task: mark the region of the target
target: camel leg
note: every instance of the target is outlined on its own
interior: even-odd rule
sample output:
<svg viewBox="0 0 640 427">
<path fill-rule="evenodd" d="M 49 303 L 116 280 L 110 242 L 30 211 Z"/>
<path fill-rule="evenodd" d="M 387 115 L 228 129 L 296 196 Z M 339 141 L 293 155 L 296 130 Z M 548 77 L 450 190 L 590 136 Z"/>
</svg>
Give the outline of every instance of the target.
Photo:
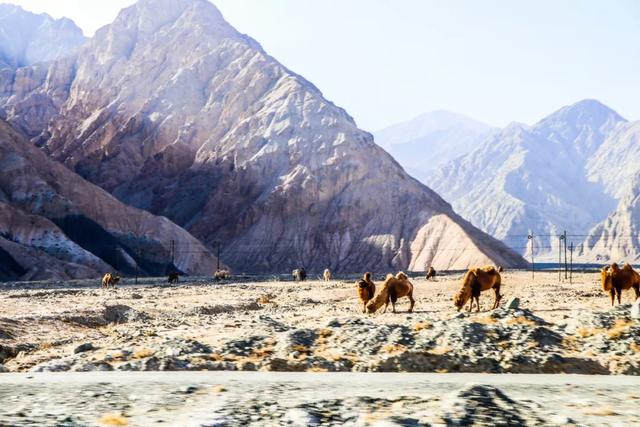
<svg viewBox="0 0 640 427">
<path fill-rule="evenodd" d="M 498 308 L 500 300 L 501 300 L 502 296 L 500 293 L 500 288 L 499 286 L 494 288 L 495 295 L 495 299 L 494 304 L 492 309 L 494 309 Z"/>
<path fill-rule="evenodd" d="M 621 304 L 621 297 L 622 289 L 620 288 L 616 288 L 616 292 L 618 301 L 618 304 Z"/>
<path fill-rule="evenodd" d="M 635 299 L 636 301 L 639 297 L 640 299 L 640 285 L 634 285 L 633 287 L 635 294 Z"/>
<path fill-rule="evenodd" d="M 610 291 L 611 301 L 611 305 L 614 306 L 615 304 L 615 289 L 612 288 Z"/>
<path fill-rule="evenodd" d="M 363 311 L 361 312 L 366 313 L 366 307 L 368 300 L 367 302 L 363 302 Z"/>
<path fill-rule="evenodd" d="M 411 313 L 413 312 L 414 304 L 415 306 L 415 301 L 411 292 L 408 296 L 408 297 L 410 301 L 410 307 L 408 312 Z"/>
<path fill-rule="evenodd" d="M 475 297 L 476 299 L 476 305 L 477 307 L 476 312 L 480 312 L 479 296 Z"/>
<path fill-rule="evenodd" d="M 396 303 L 392 301 L 392 310 L 393 314 L 396 314 L 395 304 Z"/>
<path fill-rule="evenodd" d="M 467 312 L 471 312 L 473 305 L 473 298 L 471 298 L 469 306 L 467 310 Z"/>
</svg>

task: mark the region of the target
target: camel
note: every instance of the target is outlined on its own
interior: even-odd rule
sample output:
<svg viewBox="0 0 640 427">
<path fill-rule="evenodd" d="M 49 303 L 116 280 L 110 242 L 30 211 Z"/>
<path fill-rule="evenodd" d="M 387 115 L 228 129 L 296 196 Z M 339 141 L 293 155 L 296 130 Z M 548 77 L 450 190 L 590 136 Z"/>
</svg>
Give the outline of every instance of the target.
<svg viewBox="0 0 640 427">
<path fill-rule="evenodd" d="M 415 304 L 415 301 L 413 297 L 413 284 L 408 280 L 408 276 L 402 272 L 398 272 L 395 277 L 391 274 L 388 274 L 379 293 L 371 300 L 367 303 L 366 308 L 369 313 L 375 313 L 384 303 L 385 307 L 383 313 L 386 313 L 390 301 L 392 304 L 392 312 L 396 314 L 395 305 L 398 299 L 406 296 L 410 301 L 410 307 L 408 312 L 411 313 Z"/>
<path fill-rule="evenodd" d="M 231 278 L 231 274 L 230 271 L 226 270 L 219 270 L 214 273 L 214 279 L 217 281 L 225 279 L 229 279 Z"/>
<path fill-rule="evenodd" d="M 179 279 L 179 273 L 175 271 L 173 271 L 169 273 L 168 279 L 168 283 L 178 283 Z"/>
<path fill-rule="evenodd" d="M 292 276 L 294 280 L 294 281 L 298 282 L 299 281 L 305 281 L 307 277 L 307 274 L 305 269 L 304 268 L 300 268 L 292 271 Z"/>
<path fill-rule="evenodd" d="M 114 289 L 116 285 L 119 281 L 121 277 L 114 275 L 110 273 L 106 273 L 103 277 L 102 282 L 102 286 L 103 288 L 114 287 Z"/>
<path fill-rule="evenodd" d="M 331 273 L 329 269 L 325 269 L 323 273 L 323 278 L 325 282 L 327 282 L 331 280 Z"/>
<path fill-rule="evenodd" d="M 502 297 L 500 294 L 501 278 L 500 274 L 493 265 L 481 268 L 471 268 L 464 276 L 462 288 L 458 291 L 454 297 L 454 303 L 459 312 L 470 299 L 470 304 L 467 311 L 471 311 L 473 307 L 473 302 L 475 298 L 478 313 L 480 311 L 479 298 L 481 292 L 493 289 L 495 293 L 495 300 L 492 309 L 497 308 Z"/>
<path fill-rule="evenodd" d="M 640 298 L 640 275 L 628 263 L 623 266 L 622 269 L 614 262 L 611 266 L 602 268 L 601 273 L 602 287 L 603 291 L 610 294 L 612 306 L 615 305 L 615 297 L 617 294 L 618 304 L 621 304 L 621 298 L 622 290 L 627 290 L 633 287 L 635 294 L 635 299 Z"/>
<path fill-rule="evenodd" d="M 358 289 L 358 294 L 359 298 L 363 305 L 363 313 L 366 313 L 366 307 L 368 302 L 374 297 L 375 293 L 376 287 L 374 283 L 371 279 L 371 272 L 366 272 L 363 276 L 362 280 L 355 282 Z"/>
<path fill-rule="evenodd" d="M 436 275 L 436 270 L 431 266 L 430 266 L 427 271 L 426 274 L 426 279 L 429 280 L 435 279 Z"/>
</svg>

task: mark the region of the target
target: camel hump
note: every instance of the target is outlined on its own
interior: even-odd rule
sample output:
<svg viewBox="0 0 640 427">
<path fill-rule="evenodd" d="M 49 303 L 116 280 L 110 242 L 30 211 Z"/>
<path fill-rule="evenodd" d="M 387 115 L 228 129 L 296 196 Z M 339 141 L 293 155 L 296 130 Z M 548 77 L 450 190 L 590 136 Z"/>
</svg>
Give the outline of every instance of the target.
<svg viewBox="0 0 640 427">
<path fill-rule="evenodd" d="M 400 280 L 408 280 L 408 276 L 403 272 L 398 272 L 395 277 Z"/>
<path fill-rule="evenodd" d="M 624 270 L 631 271 L 633 270 L 633 268 L 629 263 L 625 263 L 622 269 Z"/>
<path fill-rule="evenodd" d="M 364 273 L 363 280 L 368 282 L 369 281 L 371 280 L 371 275 L 373 275 L 369 272 L 365 272 L 367 273 Z"/>
<path fill-rule="evenodd" d="M 393 279 L 394 277 L 395 276 L 391 273 L 390 273 L 386 276 L 385 280 Z"/>
</svg>

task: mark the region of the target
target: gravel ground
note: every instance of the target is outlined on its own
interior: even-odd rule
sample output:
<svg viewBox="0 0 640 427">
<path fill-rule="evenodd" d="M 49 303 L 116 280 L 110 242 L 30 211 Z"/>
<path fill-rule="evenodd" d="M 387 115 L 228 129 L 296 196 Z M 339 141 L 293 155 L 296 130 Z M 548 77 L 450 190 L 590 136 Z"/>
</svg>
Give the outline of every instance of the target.
<svg viewBox="0 0 640 427">
<path fill-rule="evenodd" d="M 99 281 L 18 283 L 4 285 L 0 291 L 0 370 L 13 372 L 222 370 L 226 371 L 455 372 L 518 373 L 640 374 L 640 323 L 629 316 L 632 292 L 625 292 L 623 304 L 612 309 L 607 296 L 599 290 L 599 274 L 577 274 L 573 284 L 559 281 L 555 273 L 537 273 L 535 280 L 526 272 L 503 273 L 503 303 L 500 309 L 488 312 L 493 296 L 486 292 L 481 298 L 483 311 L 476 313 L 456 313 L 451 298 L 460 285 L 462 274 L 440 277 L 434 282 L 414 278 L 416 303 L 415 313 L 407 314 L 408 301 L 398 303 L 399 313 L 362 315 L 353 281 L 310 282 L 298 283 L 280 281 L 215 283 L 200 279 L 169 286 L 162 279 L 146 279 L 138 286 L 127 284 L 116 289 L 99 290 Z M 511 296 L 520 298 L 517 310 L 504 307 Z"/>
<path fill-rule="evenodd" d="M 268 426 L 285 425 L 304 426 L 323 425 L 350 426 L 487 425 L 521 425 L 540 426 L 553 425 L 610 426 L 638 425 L 640 418 L 638 389 L 640 378 L 619 376 L 600 377 L 567 375 L 413 374 L 369 374 L 233 372 L 177 372 L 111 373 L 7 374 L 0 377 L 0 426 L 140 426 L 157 425 L 180 426 Z"/>
</svg>

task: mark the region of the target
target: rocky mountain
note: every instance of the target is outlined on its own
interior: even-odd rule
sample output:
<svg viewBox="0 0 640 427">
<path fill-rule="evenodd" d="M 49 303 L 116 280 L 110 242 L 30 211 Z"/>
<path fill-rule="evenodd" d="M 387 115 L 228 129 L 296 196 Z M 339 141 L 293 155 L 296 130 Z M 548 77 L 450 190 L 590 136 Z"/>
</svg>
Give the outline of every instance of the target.
<svg viewBox="0 0 640 427">
<path fill-rule="evenodd" d="M 101 29 L 74 57 L 18 69 L 0 79 L 0 109 L 9 121 L 54 158 L 127 203 L 174 220 L 208 245 L 222 241 L 222 259 L 235 270 L 266 272 L 281 271 L 302 265 L 315 270 L 327 267 L 340 271 L 385 270 L 407 268 L 422 270 L 428 263 L 440 268 L 463 268 L 471 264 L 494 263 L 521 267 L 525 260 L 459 217 L 437 194 L 413 179 L 361 129 L 345 111 L 326 100 L 314 85 L 281 65 L 253 40 L 233 29 L 207 0 L 142 0 L 121 12 L 113 24 Z"/>
<path fill-rule="evenodd" d="M 456 158 L 473 151 L 485 140 L 497 132 L 495 128 L 460 114 L 439 110 L 421 115 L 411 120 L 393 125 L 374 133 L 376 142 L 384 148 L 413 176 L 426 183 L 425 179 L 433 171 Z"/>
<path fill-rule="evenodd" d="M 22 280 L 84 278 L 98 277 L 102 273 L 114 270 L 133 275 L 137 269 L 140 274 L 165 274 L 166 270 L 176 268 L 188 274 L 211 274 L 216 268 L 216 259 L 200 242 L 169 220 L 125 205 L 103 190 L 87 182 L 61 164 L 51 159 L 13 129 L 5 121 L 0 121 L 0 280 Z"/>
<path fill-rule="evenodd" d="M 46 14 L 35 14 L 24 10 L 18 6 L 7 4 L 0 4 L 0 68 L 14 68 L 31 65 L 39 62 L 55 60 L 71 53 L 86 41 L 82 31 L 73 21 L 65 18 L 56 20 Z"/>
<path fill-rule="evenodd" d="M 527 232 L 532 231 L 540 236 L 536 240 L 538 252 L 542 255 L 555 251 L 554 236 L 564 230 L 579 235 L 586 234 L 613 212 L 621 197 L 620 182 L 628 183 L 633 172 L 614 172 L 618 137 L 629 124 L 614 111 L 596 100 L 584 100 L 573 105 L 564 107 L 532 126 L 512 124 L 468 154 L 451 162 L 432 174 L 427 182 L 453 204 L 454 208 L 478 227 L 524 252 Z"/>
</svg>

